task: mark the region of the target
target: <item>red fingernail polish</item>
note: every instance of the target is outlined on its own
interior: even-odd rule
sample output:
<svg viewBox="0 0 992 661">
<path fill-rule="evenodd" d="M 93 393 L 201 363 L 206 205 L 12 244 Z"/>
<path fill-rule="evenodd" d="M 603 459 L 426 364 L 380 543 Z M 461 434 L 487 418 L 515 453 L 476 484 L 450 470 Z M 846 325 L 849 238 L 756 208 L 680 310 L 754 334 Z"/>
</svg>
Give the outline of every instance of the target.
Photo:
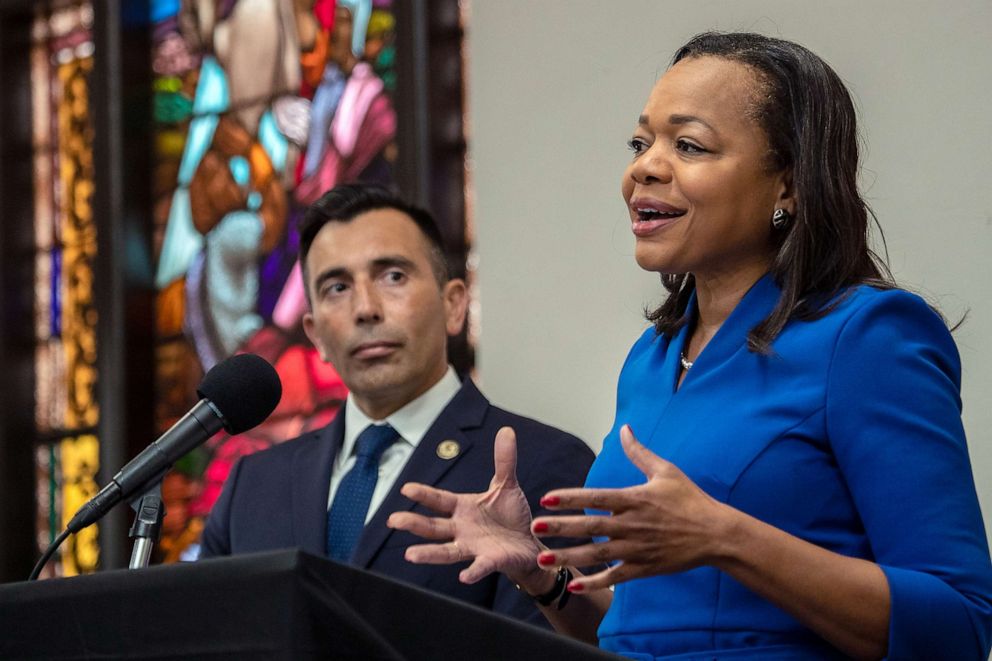
<svg viewBox="0 0 992 661">
<path fill-rule="evenodd" d="M 567 585 L 567 590 L 572 593 L 578 593 L 584 591 L 584 585 L 575 581 L 573 581 Z"/>
<path fill-rule="evenodd" d="M 538 563 L 542 565 L 551 565 L 555 563 L 555 554 L 550 552 L 541 552 L 538 557 Z"/>
<path fill-rule="evenodd" d="M 534 533 L 542 533 L 547 532 L 549 528 L 547 522 L 535 522 L 532 528 Z"/>
<path fill-rule="evenodd" d="M 540 504 L 544 506 L 555 506 L 559 505 L 560 501 L 559 497 L 555 496 L 545 496 L 540 500 Z"/>
</svg>

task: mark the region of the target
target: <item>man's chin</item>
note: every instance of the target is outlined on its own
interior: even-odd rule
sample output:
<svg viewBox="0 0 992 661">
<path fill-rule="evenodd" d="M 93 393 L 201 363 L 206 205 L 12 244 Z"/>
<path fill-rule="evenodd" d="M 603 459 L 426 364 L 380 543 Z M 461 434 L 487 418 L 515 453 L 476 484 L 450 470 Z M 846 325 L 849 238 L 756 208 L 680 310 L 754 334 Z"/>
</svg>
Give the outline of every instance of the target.
<svg viewBox="0 0 992 661">
<path fill-rule="evenodd" d="M 362 370 L 352 373 L 348 378 L 342 377 L 348 389 L 358 397 L 376 399 L 382 397 L 388 397 L 403 389 L 404 384 L 409 380 L 395 365 L 391 365 L 384 363 L 366 365 Z"/>
</svg>

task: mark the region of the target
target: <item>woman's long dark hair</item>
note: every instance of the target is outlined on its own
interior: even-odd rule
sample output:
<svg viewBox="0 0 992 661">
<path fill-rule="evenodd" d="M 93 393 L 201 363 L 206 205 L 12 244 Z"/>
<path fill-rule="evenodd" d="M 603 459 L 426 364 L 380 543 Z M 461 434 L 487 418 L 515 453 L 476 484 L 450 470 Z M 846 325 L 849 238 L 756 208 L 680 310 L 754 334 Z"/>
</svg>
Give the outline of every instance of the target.
<svg viewBox="0 0 992 661">
<path fill-rule="evenodd" d="M 835 72 L 815 54 L 797 44 L 752 33 L 707 33 L 697 35 L 675 53 L 671 65 L 689 57 L 714 56 L 742 63 L 755 73 L 762 91 L 754 116 L 765 131 L 771 150 L 769 167 L 774 171 L 789 170 L 797 199 L 796 213 L 786 229 L 773 231 L 778 247 L 770 271 L 782 294 L 771 314 L 748 333 L 748 344 L 751 351 L 766 353 L 789 319 L 812 319 L 827 313 L 843 289 L 860 283 L 888 289 L 896 286 L 884 261 L 869 247 L 869 220 L 878 221 L 858 190 L 859 150 L 854 106 L 848 91 Z M 670 296 L 647 316 L 659 333 L 670 335 L 687 322 L 686 309 L 695 285 L 692 274 L 664 274 L 661 279 Z"/>
</svg>

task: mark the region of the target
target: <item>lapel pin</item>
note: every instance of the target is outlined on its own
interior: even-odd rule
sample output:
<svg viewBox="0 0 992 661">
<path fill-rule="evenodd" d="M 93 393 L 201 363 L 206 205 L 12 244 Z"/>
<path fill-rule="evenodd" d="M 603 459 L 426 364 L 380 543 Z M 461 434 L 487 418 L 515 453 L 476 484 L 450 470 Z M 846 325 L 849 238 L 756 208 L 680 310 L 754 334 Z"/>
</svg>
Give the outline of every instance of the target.
<svg viewBox="0 0 992 661">
<path fill-rule="evenodd" d="M 442 459 L 447 460 L 455 458 L 460 452 L 460 446 L 457 441 L 448 439 L 450 440 L 444 440 L 437 445 L 436 452 L 437 456 Z"/>
</svg>

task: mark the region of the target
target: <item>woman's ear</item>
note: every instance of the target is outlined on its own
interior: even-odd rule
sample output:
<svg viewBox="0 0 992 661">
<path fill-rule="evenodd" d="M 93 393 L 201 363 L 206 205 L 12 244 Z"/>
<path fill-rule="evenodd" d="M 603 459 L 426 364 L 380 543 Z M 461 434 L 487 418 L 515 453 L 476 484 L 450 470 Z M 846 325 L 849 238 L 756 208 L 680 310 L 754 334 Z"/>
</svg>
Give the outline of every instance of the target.
<svg viewBox="0 0 992 661">
<path fill-rule="evenodd" d="M 779 192 L 775 207 L 788 211 L 789 215 L 795 217 L 798 207 L 798 200 L 794 184 L 792 169 L 787 167 L 780 175 L 780 183 Z"/>
</svg>

